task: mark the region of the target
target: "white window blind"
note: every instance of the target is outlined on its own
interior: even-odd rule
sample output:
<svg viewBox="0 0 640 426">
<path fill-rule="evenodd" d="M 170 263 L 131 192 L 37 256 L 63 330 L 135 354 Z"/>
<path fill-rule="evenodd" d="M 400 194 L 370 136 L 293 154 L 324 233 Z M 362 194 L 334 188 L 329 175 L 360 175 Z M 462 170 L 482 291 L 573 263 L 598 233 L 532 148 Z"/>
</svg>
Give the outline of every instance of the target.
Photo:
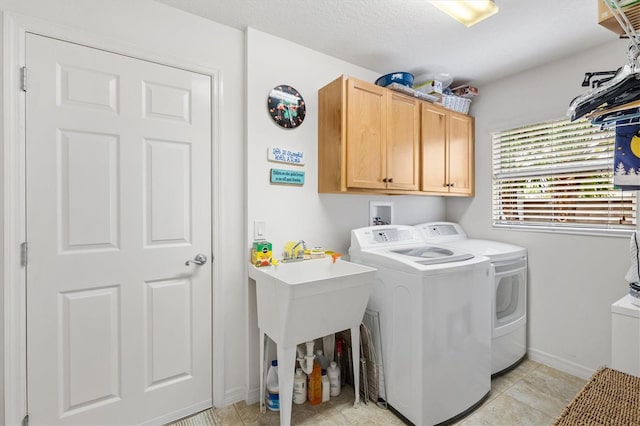
<svg viewBox="0 0 640 426">
<path fill-rule="evenodd" d="M 587 230 L 636 230 L 636 191 L 619 191 L 613 187 L 613 159 L 615 136 L 615 130 L 601 130 L 585 120 L 571 121 L 564 119 L 500 132 L 493 133 L 493 189 L 492 193 L 493 223 L 497 226 L 505 225 L 514 226 Z"/>
</svg>

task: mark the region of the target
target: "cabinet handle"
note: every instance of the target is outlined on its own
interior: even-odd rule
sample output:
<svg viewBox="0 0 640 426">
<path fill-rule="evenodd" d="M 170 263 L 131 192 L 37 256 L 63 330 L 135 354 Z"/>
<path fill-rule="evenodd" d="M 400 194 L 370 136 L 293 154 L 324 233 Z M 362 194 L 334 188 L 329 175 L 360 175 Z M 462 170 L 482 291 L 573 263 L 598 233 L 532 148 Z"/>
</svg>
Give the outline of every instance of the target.
<svg viewBox="0 0 640 426">
<path fill-rule="evenodd" d="M 452 183 L 448 185 L 451 187 L 454 187 L 454 183 Z"/>
<path fill-rule="evenodd" d="M 388 182 L 388 179 L 387 178 L 383 178 L 382 180 L 384 183 Z"/>
<path fill-rule="evenodd" d="M 389 178 L 388 181 L 389 183 L 393 183 L 393 178 Z"/>
<path fill-rule="evenodd" d="M 445 183 L 444 182 L 443 187 L 449 187 L 449 184 Z"/>
</svg>

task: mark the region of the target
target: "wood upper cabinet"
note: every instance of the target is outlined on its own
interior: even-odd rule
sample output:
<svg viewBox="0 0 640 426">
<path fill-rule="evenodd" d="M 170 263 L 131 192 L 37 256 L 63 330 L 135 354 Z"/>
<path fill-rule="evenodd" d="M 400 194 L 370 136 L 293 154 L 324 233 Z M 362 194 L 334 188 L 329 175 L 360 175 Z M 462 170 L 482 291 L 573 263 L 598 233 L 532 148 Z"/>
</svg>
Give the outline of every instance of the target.
<svg viewBox="0 0 640 426">
<path fill-rule="evenodd" d="M 446 109 L 437 105 L 423 103 L 421 114 L 421 137 L 422 147 L 421 156 L 422 176 L 420 189 L 425 192 L 471 196 L 474 192 L 474 121 L 473 117 Z"/>
<path fill-rule="evenodd" d="M 392 193 L 396 191 L 415 191 L 419 190 L 420 106 L 417 100 L 390 91 L 374 84 L 343 76 L 319 90 L 319 103 L 318 146 L 319 168 L 318 186 L 319 192 L 340 192 L 366 190 L 381 193 Z"/>
<path fill-rule="evenodd" d="M 347 79 L 346 84 L 346 160 L 346 169 L 347 188 L 361 188 L 386 189 L 386 167 L 387 97 L 384 89 L 378 86 L 352 79 Z"/>
<path fill-rule="evenodd" d="M 410 190 L 419 190 L 419 185 L 420 115 L 420 104 L 417 100 L 387 90 L 388 98 L 387 127 L 387 136 L 386 145 L 387 151 L 386 160 L 387 168 L 386 175 L 388 188 Z"/>
<path fill-rule="evenodd" d="M 370 83 L 342 76 L 320 89 L 318 93 L 318 191 L 322 193 L 358 192 L 362 193 L 401 194 L 473 195 L 473 118 Z"/>
</svg>

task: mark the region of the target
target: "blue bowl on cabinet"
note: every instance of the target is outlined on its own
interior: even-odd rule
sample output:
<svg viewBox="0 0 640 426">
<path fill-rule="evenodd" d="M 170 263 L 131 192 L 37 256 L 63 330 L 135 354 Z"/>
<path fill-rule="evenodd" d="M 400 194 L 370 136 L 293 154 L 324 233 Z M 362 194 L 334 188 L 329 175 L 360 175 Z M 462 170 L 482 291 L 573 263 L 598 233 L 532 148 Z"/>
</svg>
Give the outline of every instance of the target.
<svg viewBox="0 0 640 426">
<path fill-rule="evenodd" d="M 413 74 L 406 72 L 394 72 L 382 76 L 378 78 L 375 82 L 375 84 L 380 86 L 385 87 L 393 83 L 397 83 L 411 88 L 413 84 L 414 76 Z"/>
</svg>

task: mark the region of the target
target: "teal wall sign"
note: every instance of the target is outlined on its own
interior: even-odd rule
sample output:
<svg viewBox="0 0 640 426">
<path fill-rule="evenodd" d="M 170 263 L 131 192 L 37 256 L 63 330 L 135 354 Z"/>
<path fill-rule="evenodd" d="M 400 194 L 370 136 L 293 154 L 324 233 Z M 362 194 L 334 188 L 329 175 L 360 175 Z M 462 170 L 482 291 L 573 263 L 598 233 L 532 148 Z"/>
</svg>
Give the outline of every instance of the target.
<svg viewBox="0 0 640 426">
<path fill-rule="evenodd" d="M 271 169 L 270 177 L 271 183 L 275 183 L 297 185 L 304 185 L 305 172 L 301 171 L 297 171 L 281 169 Z"/>
</svg>

